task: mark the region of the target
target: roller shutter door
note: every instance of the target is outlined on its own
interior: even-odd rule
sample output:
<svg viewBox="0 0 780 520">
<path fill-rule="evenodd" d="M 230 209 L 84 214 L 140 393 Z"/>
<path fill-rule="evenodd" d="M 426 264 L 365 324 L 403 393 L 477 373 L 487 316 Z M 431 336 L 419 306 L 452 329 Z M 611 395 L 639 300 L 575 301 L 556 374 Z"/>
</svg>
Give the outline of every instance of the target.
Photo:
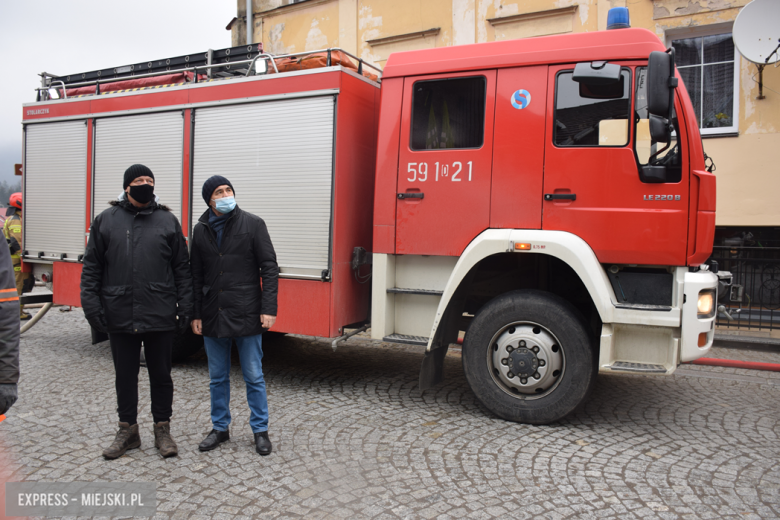
<svg viewBox="0 0 780 520">
<path fill-rule="evenodd" d="M 24 211 L 23 246 L 30 256 L 37 257 L 41 251 L 47 257 L 58 257 L 65 253 L 68 260 L 75 260 L 85 252 L 85 218 L 87 150 L 87 126 L 84 120 L 64 122 L 32 124 L 26 126 L 25 136 L 24 196 L 23 205 Z"/>
<path fill-rule="evenodd" d="M 237 204 L 244 210 L 259 216 L 266 222 L 283 276 L 320 278 L 323 270 L 329 269 L 330 228 L 333 175 L 334 96 L 327 96 L 221 107 L 197 109 L 195 119 L 193 205 L 193 221 L 196 222 L 206 207 L 201 196 L 202 185 L 208 177 L 217 174 L 227 177 L 235 187 Z"/>
<path fill-rule="evenodd" d="M 183 119 L 181 111 L 97 119 L 95 133 L 94 216 L 109 207 L 108 202 L 117 198 L 121 194 L 124 172 L 130 165 L 138 163 L 146 165 L 153 171 L 155 178 L 155 194 L 160 198 L 160 203 L 169 206 L 181 223 L 183 143 Z"/>
</svg>

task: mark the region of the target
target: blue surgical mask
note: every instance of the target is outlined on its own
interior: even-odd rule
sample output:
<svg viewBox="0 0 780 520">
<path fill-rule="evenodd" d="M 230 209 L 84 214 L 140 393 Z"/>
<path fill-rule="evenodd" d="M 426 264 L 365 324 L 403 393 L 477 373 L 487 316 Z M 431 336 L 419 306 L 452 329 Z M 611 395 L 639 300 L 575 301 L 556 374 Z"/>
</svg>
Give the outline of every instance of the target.
<svg viewBox="0 0 780 520">
<path fill-rule="evenodd" d="M 231 196 L 218 199 L 214 199 L 216 208 L 215 209 L 219 212 L 224 214 L 232 211 L 236 207 L 236 203 L 235 198 Z"/>
</svg>

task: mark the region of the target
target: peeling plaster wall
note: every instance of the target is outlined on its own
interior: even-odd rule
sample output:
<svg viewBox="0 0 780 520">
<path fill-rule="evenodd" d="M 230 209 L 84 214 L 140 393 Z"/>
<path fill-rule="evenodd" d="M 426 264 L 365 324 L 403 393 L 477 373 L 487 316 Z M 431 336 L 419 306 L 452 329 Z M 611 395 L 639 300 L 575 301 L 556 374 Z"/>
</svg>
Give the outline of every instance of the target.
<svg viewBox="0 0 780 520">
<path fill-rule="evenodd" d="M 294 9 L 284 10 L 257 15 L 256 31 L 262 31 L 262 39 L 265 49 L 274 54 L 293 53 L 339 46 L 339 4 L 338 0 L 314 2 L 308 6 L 304 4 L 296 5 Z"/>
<path fill-rule="evenodd" d="M 477 42 L 483 42 L 533 36 L 597 30 L 597 19 L 598 3 L 606 0 L 475 0 L 477 4 Z M 492 24 L 487 20 L 531 13 L 538 13 L 567 7 L 576 7 L 576 11 L 572 14 L 557 14 L 553 16 L 523 20 L 497 25 Z"/>
<path fill-rule="evenodd" d="M 704 147 L 708 154 L 712 155 L 717 165 L 717 201 L 716 224 L 720 226 L 780 226 L 780 206 L 777 202 L 777 193 L 780 193 L 780 168 L 772 157 L 774 151 L 780 149 L 780 133 L 745 134 L 735 138 L 704 139 Z"/>
<path fill-rule="evenodd" d="M 453 0 L 407 0 L 400 2 L 396 0 L 358 0 L 358 44 L 360 57 L 376 65 L 383 66 L 391 53 L 404 51 L 453 45 Z M 373 45 L 365 42 L 371 40 L 428 30 L 439 28 L 439 34 L 378 45 Z M 463 30 L 467 30 L 462 22 L 459 27 L 463 39 Z M 462 1 L 462 7 L 467 8 L 467 1 Z M 467 18 L 468 14 L 464 12 L 463 17 Z"/>
<path fill-rule="evenodd" d="M 715 11 L 724 9 L 744 7 L 750 0 L 653 0 L 654 8 L 653 14 L 654 18 L 659 18 L 673 16 L 681 16 L 695 14 L 702 12 Z"/>
<path fill-rule="evenodd" d="M 313 0 L 288 6 L 288 0 L 254 0 L 256 42 L 262 40 L 268 50 L 275 53 L 294 52 L 329 46 L 339 46 L 376 65 L 383 66 L 390 53 L 416 49 L 484 42 L 521 36 L 542 35 L 547 31 L 593 31 L 605 29 L 609 9 L 618 6 L 629 6 L 632 26 L 648 28 L 664 42 L 671 37 L 681 37 L 708 26 L 722 27 L 727 32 L 740 10 L 750 0 Z M 780 188 L 780 170 L 770 152 L 780 148 L 780 68 L 769 66 L 764 70 L 765 100 L 757 100 L 756 66 L 744 59 L 739 59 L 739 137 L 704 138 L 704 147 L 717 163 L 718 189 L 717 225 L 763 225 L 780 226 L 780 207 L 774 199 Z M 568 18 L 557 16 L 492 25 L 489 19 L 553 10 L 576 5 L 576 10 Z M 237 0 L 237 21 L 233 27 L 233 46 L 245 43 L 245 0 Z M 439 34 L 371 46 L 367 41 L 407 34 L 439 27 Z"/>
<path fill-rule="evenodd" d="M 475 8 L 473 0 L 452 0 L 452 45 L 472 44 L 476 42 Z"/>
<path fill-rule="evenodd" d="M 231 28 L 231 46 L 245 45 L 246 41 L 246 0 L 236 0 L 237 4 L 237 12 L 236 17 L 238 18 Z M 288 3 L 288 0 L 253 0 L 253 5 L 252 12 L 255 14 L 253 36 L 253 42 L 259 42 L 261 37 L 262 19 L 256 16 L 257 14 L 277 8 Z"/>
<path fill-rule="evenodd" d="M 358 55 L 357 41 L 357 18 L 358 20 L 357 8 L 358 0 L 339 0 L 339 47 L 354 55 Z"/>
</svg>

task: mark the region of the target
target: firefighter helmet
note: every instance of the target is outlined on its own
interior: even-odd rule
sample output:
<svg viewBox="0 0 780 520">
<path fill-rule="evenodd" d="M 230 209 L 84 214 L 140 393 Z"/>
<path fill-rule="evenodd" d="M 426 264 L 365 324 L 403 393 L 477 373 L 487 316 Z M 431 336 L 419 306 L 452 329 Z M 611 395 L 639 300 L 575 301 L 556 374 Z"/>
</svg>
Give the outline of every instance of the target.
<svg viewBox="0 0 780 520">
<path fill-rule="evenodd" d="M 17 192 L 10 195 L 9 200 L 9 205 L 20 209 L 22 208 L 22 194 L 21 192 Z"/>
</svg>

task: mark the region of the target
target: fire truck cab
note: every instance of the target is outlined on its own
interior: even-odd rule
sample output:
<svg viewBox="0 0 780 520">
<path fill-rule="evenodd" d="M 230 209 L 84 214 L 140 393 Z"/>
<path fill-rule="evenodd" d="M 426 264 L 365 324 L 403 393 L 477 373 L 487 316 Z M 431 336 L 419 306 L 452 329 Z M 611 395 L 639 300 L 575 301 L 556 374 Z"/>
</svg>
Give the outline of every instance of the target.
<svg viewBox="0 0 780 520">
<path fill-rule="evenodd" d="M 698 267 L 710 256 L 715 224 L 715 180 L 705 169 L 701 140 L 691 102 L 673 67 L 673 58 L 651 32 L 641 29 L 620 29 L 392 54 L 383 72 L 374 211 L 372 333 L 374 338 L 426 346 L 419 386 L 426 388 L 441 380 L 443 355 L 463 330 L 463 366 L 471 388 L 486 407 L 506 419 L 543 423 L 562 417 L 585 399 L 598 371 L 670 375 L 679 363 L 700 357 L 710 348 L 713 336 L 717 276 Z"/>
</svg>

